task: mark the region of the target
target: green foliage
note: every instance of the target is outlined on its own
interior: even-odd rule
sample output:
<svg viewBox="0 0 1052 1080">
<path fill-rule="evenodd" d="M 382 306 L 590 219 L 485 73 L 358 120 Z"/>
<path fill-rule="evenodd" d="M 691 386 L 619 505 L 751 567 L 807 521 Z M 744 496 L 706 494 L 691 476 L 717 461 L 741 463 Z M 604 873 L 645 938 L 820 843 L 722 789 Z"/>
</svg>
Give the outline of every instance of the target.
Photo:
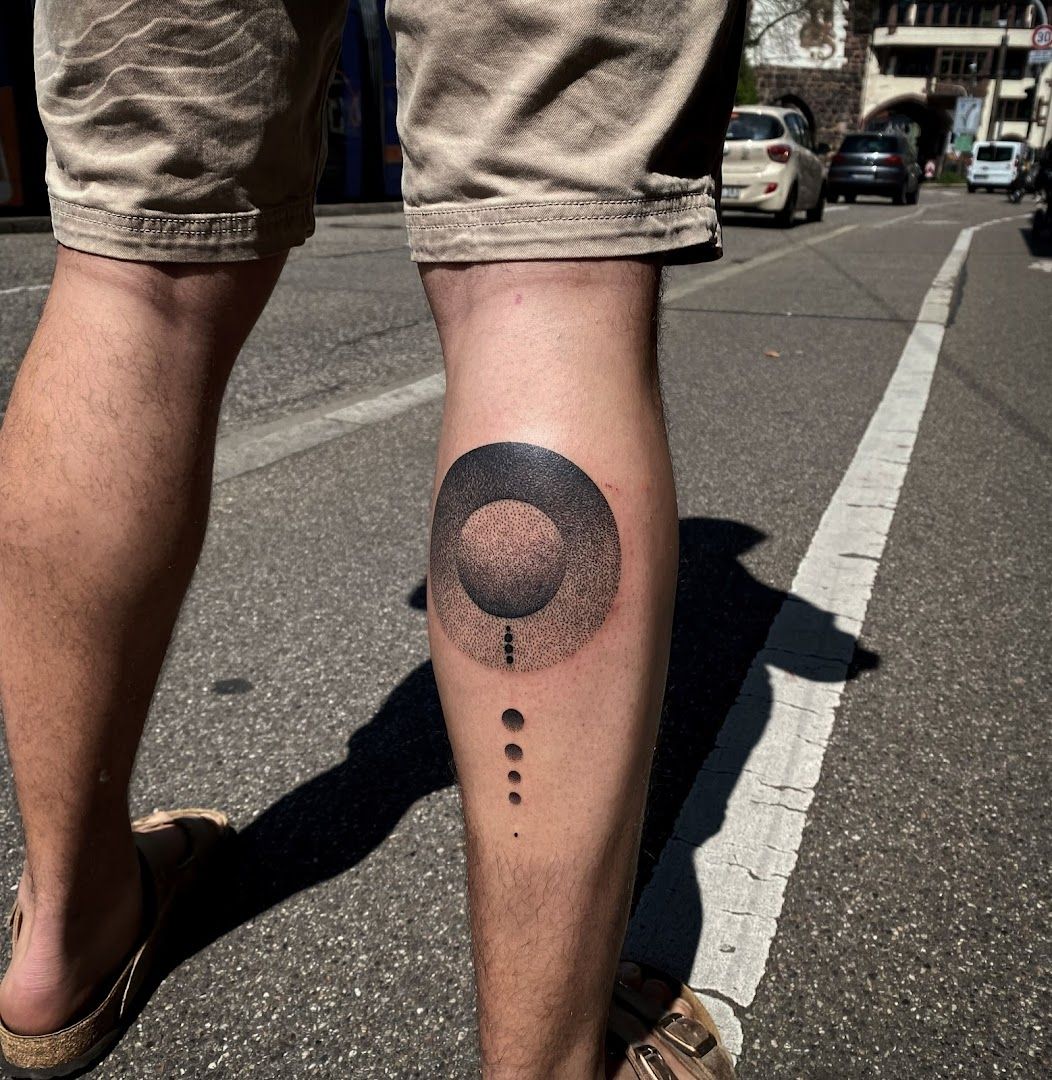
<svg viewBox="0 0 1052 1080">
<path fill-rule="evenodd" d="M 747 57 L 743 54 L 738 76 L 735 104 L 744 105 L 758 104 L 759 100 L 755 76 L 753 69 Z"/>
</svg>

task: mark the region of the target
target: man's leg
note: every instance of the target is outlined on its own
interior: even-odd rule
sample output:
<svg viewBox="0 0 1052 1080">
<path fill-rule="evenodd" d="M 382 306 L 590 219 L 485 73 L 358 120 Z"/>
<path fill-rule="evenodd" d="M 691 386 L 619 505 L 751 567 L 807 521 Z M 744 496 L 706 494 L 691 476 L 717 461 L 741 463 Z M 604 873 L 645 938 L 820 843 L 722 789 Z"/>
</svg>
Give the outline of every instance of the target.
<svg viewBox="0 0 1052 1080">
<path fill-rule="evenodd" d="M 10 401 L 0 436 L 0 689 L 28 853 L 19 896 L 25 919 L 11 965 L 0 987 L 0 1015 L 11 1030 L 29 1034 L 55 1031 L 87 1004 L 101 981 L 121 964 L 138 934 L 141 915 L 140 873 L 129 826 L 127 787 L 147 709 L 180 605 L 195 566 L 206 528 L 215 435 L 222 393 L 233 362 L 280 274 L 284 258 L 223 265 L 149 265 L 103 259 L 60 248 L 53 287 Z"/>
<path fill-rule="evenodd" d="M 656 317 L 660 270 L 647 261 L 594 261 L 431 266 L 422 273 L 445 351 L 448 391 L 437 471 L 430 574 L 429 620 L 434 664 L 463 791 L 484 1077 L 488 1080 L 591 1080 L 601 1074 L 604 1024 L 627 915 L 648 774 L 666 671 L 677 561 L 677 508 L 657 380 Z M 467 452 L 493 444 L 497 447 L 462 459 Z"/>
</svg>

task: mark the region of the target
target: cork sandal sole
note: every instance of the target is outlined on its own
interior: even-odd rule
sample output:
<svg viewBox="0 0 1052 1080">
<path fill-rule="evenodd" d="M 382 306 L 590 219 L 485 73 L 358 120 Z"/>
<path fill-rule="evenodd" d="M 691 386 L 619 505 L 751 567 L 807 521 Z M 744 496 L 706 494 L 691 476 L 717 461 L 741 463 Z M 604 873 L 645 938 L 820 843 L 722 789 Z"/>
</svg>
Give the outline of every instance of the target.
<svg viewBox="0 0 1052 1080">
<path fill-rule="evenodd" d="M 90 1013 L 57 1032 L 34 1036 L 19 1035 L 9 1030 L 0 1019 L 0 1047 L 7 1076 L 40 1080 L 79 1075 L 96 1064 L 111 1050 L 141 1010 L 159 980 L 153 978 L 162 950 L 164 935 L 177 904 L 193 889 L 233 832 L 226 816 L 219 811 L 195 808 L 156 812 L 132 823 L 143 871 L 145 922 L 149 927 L 101 1002 Z M 156 834 L 171 825 L 181 828 L 188 841 L 187 852 L 178 863 L 166 863 Z M 11 918 L 12 937 L 16 940 L 21 927 L 21 912 L 16 902 Z"/>
</svg>

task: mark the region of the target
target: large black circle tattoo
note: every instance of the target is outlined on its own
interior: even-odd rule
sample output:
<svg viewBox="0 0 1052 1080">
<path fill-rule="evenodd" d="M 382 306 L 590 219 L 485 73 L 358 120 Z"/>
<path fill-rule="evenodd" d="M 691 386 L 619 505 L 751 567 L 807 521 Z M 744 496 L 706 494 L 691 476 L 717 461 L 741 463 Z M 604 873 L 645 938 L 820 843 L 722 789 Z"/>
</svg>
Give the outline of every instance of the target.
<svg viewBox="0 0 1052 1080">
<path fill-rule="evenodd" d="M 621 557 L 618 530 L 608 502 L 594 482 L 573 462 L 549 449 L 530 444 L 505 442 L 477 447 L 458 458 L 447 471 L 437 496 L 433 518 L 430 555 L 430 586 L 436 609 L 445 631 L 458 647 L 486 666 L 528 671 L 547 667 L 573 654 L 597 632 L 607 615 L 619 586 Z"/>
</svg>

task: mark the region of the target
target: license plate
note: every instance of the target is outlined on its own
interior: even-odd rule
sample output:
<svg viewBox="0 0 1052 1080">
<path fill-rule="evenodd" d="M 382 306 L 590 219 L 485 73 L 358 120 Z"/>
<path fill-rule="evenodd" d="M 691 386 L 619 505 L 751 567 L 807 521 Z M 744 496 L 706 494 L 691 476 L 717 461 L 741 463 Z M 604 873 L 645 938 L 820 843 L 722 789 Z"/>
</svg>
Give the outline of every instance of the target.
<svg viewBox="0 0 1052 1080">
<path fill-rule="evenodd" d="M 725 186 L 722 187 L 722 198 L 727 199 L 735 199 L 739 198 L 743 189 L 741 186 Z"/>
</svg>

